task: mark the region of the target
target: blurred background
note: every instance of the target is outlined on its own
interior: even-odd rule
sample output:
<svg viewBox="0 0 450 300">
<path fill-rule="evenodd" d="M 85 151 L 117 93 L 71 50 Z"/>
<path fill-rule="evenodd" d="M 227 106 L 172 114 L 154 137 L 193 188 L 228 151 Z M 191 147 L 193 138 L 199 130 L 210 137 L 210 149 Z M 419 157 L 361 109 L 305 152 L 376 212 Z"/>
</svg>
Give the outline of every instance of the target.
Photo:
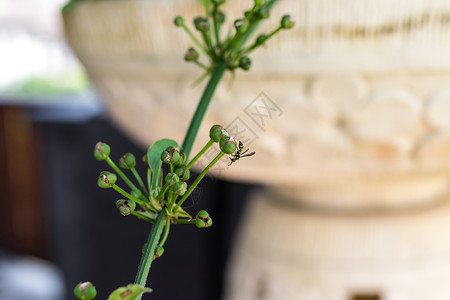
<svg viewBox="0 0 450 300">
<path fill-rule="evenodd" d="M 98 140 L 108 143 L 112 149 L 112 158 L 116 160 L 126 152 L 131 152 L 140 158 L 147 150 L 135 145 L 107 118 L 100 96 L 90 85 L 84 70 L 65 42 L 60 12 L 65 0 L 0 0 L 0 265 L 0 300 L 50 300 L 73 299 L 72 288 L 80 281 L 92 281 L 97 288 L 99 299 L 105 299 L 113 289 L 134 281 L 141 254 L 141 249 L 150 230 L 150 226 L 134 218 L 123 218 L 114 206 L 119 196 L 111 191 L 100 190 L 96 183 L 99 172 L 108 169 L 107 165 L 93 159 L 93 147 Z M 175 226 L 171 232 L 163 258 L 153 265 L 149 280 L 154 299 L 220 299 L 225 262 L 229 252 L 231 236 L 238 223 L 239 216 L 246 196 L 253 186 L 230 183 L 207 178 L 190 202 L 188 210 L 207 209 L 213 217 L 214 226 L 202 231 L 192 226 Z"/>
</svg>

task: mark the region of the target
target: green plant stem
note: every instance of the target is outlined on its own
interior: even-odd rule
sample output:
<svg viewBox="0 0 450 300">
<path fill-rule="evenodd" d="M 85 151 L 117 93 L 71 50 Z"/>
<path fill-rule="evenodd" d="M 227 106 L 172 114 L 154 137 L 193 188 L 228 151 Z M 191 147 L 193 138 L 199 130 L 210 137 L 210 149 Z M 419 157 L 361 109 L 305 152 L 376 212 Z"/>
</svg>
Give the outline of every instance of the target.
<svg viewBox="0 0 450 300">
<path fill-rule="evenodd" d="M 220 44 L 220 30 L 221 24 L 217 21 L 216 16 L 218 10 L 216 5 L 215 4 L 212 12 L 213 20 L 213 24 L 215 36 L 216 44 L 218 47 Z"/>
<path fill-rule="evenodd" d="M 140 263 L 135 281 L 135 283 L 144 286 L 146 285 L 148 274 L 153 260 L 154 254 L 162 233 L 163 229 L 166 224 L 167 215 L 164 209 L 163 209 L 158 216 L 155 223 L 152 228 Z M 141 296 L 136 299 L 141 299 Z"/>
<path fill-rule="evenodd" d="M 131 170 L 131 171 L 135 177 L 143 191 L 144 191 L 144 194 L 148 196 L 148 192 L 142 180 L 142 179 L 136 169 L 133 167 Z"/>
<path fill-rule="evenodd" d="M 191 121 L 189 127 L 182 145 L 183 150 L 186 154 L 186 157 L 189 158 L 190 153 L 202 121 L 205 113 L 207 109 L 215 90 L 227 67 L 227 63 L 221 60 L 217 64 L 214 69 L 209 81 L 206 87 Z"/>
<path fill-rule="evenodd" d="M 150 194 L 151 190 L 151 180 L 152 172 L 150 168 L 147 168 L 147 186 Z"/>
<path fill-rule="evenodd" d="M 114 184 L 112 187 L 115 190 L 121 194 L 129 199 L 134 201 L 142 206 L 145 206 L 146 204 L 145 202 L 133 196 L 122 189 L 118 186 Z"/>
<path fill-rule="evenodd" d="M 187 198 L 192 192 L 203 178 L 212 166 L 225 154 L 224 152 L 220 152 L 208 165 L 199 175 L 195 180 L 188 190 L 183 196 L 177 204 L 174 210 L 172 211 L 176 212 Z"/>
<path fill-rule="evenodd" d="M 208 142 L 200 151 L 188 164 L 186 167 L 188 169 L 190 169 L 201 156 L 214 144 L 214 142 L 211 138 Z"/>
<path fill-rule="evenodd" d="M 110 157 L 108 157 L 107 156 L 106 161 L 110 166 L 110 167 L 114 169 L 117 173 L 125 182 L 132 190 L 138 190 L 138 189 L 128 178 L 116 164 L 112 161 Z"/>
</svg>

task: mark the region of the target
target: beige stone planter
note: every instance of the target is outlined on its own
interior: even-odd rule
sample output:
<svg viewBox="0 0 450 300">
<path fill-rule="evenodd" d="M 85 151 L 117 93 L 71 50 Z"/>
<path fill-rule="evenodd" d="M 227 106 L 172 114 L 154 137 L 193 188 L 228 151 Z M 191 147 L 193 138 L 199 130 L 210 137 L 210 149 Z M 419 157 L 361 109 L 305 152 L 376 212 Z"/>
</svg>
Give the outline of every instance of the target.
<svg viewBox="0 0 450 300">
<path fill-rule="evenodd" d="M 450 1 L 420 0 L 399 1 L 377 0 L 281 0 L 272 15 L 280 16 L 286 11 L 294 15 L 298 25 L 294 30 L 283 34 L 253 56 L 254 68 L 250 73 L 239 73 L 231 88 L 226 79 L 219 88 L 204 122 L 197 146 L 203 145 L 210 124 L 224 124 L 258 155 L 241 161 L 228 168 L 226 159 L 214 172 L 218 177 L 264 183 L 273 187 L 273 194 L 267 193 L 249 209 L 231 267 L 227 299 L 314 299 L 325 300 L 355 299 L 364 295 L 390 300 L 449 299 L 450 257 L 450 216 L 446 202 L 448 198 L 450 145 Z M 201 12 L 195 1 L 177 0 L 166 1 L 119 0 L 82 2 L 66 12 L 65 21 L 68 41 L 84 64 L 95 86 L 103 95 L 112 118 L 141 145 L 146 146 L 159 138 L 170 137 L 181 141 L 203 87 L 190 88 L 190 84 L 200 74 L 196 68 L 182 62 L 182 54 L 190 46 L 184 34 L 172 25 L 173 16 L 181 13 L 188 20 Z M 235 12 L 247 7 L 251 3 L 235 1 L 230 9 Z"/>
</svg>

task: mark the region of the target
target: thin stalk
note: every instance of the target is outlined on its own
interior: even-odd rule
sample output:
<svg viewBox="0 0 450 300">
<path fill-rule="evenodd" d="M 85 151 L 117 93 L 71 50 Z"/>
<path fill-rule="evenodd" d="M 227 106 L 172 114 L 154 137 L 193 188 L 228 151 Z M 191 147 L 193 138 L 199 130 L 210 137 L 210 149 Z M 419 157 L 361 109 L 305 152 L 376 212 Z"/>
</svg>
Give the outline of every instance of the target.
<svg viewBox="0 0 450 300">
<path fill-rule="evenodd" d="M 208 71 L 208 67 L 204 64 L 197 60 L 195 60 L 194 63 L 198 66 L 206 71 Z"/>
<path fill-rule="evenodd" d="M 146 285 L 148 274 L 153 260 L 154 254 L 162 233 L 164 227 L 166 223 L 167 216 L 165 210 L 163 209 L 158 216 L 155 223 L 152 228 L 140 263 L 135 281 L 135 283 L 144 286 Z M 141 300 L 141 296 L 136 299 Z"/>
<path fill-rule="evenodd" d="M 214 142 L 211 138 L 208 142 L 200 151 L 188 164 L 186 167 L 188 169 L 190 169 L 201 156 L 214 144 Z"/>
<path fill-rule="evenodd" d="M 133 167 L 131 170 L 131 171 L 135 177 L 139 184 L 142 189 L 143 190 L 145 195 L 148 195 L 148 192 L 142 180 L 142 179 L 136 169 Z"/>
<path fill-rule="evenodd" d="M 114 169 L 118 174 L 132 190 L 138 190 L 138 189 L 128 178 L 116 164 L 112 161 L 110 157 L 108 157 L 107 156 L 106 161 L 110 166 L 110 167 Z"/>
<path fill-rule="evenodd" d="M 198 105 L 193 117 L 190 123 L 189 127 L 182 145 L 183 150 L 186 154 L 187 158 L 189 158 L 190 153 L 202 121 L 215 90 L 227 67 L 227 63 L 224 61 L 219 61 L 217 65 L 216 65 L 208 83 Z"/>
<path fill-rule="evenodd" d="M 121 194 L 129 199 L 134 201 L 142 206 L 145 206 L 146 204 L 145 202 L 140 199 L 137 198 L 128 193 L 122 189 L 118 186 L 114 184 L 113 186 L 112 184 L 112 188 Z"/>
<path fill-rule="evenodd" d="M 188 190 L 180 200 L 173 211 L 176 212 L 187 198 L 192 192 L 203 178 L 212 166 L 225 154 L 224 152 L 220 152 L 208 165 L 199 175 L 195 180 Z"/>
<path fill-rule="evenodd" d="M 194 43 L 198 47 L 199 47 L 202 52 L 208 56 L 209 56 L 209 54 L 208 52 L 201 43 L 190 30 L 185 24 L 181 24 L 182 28 L 183 28 Z"/>
<path fill-rule="evenodd" d="M 150 168 L 148 168 L 147 171 L 147 186 L 150 193 L 151 191 L 151 180 L 152 172 Z"/>
<path fill-rule="evenodd" d="M 166 222 L 165 229 L 163 235 L 163 236 L 160 241 L 158 245 L 162 247 L 165 243 L 168 237 L 170 229 L 170 219 L 168 218 L 166 218 Z"/>
</svg>

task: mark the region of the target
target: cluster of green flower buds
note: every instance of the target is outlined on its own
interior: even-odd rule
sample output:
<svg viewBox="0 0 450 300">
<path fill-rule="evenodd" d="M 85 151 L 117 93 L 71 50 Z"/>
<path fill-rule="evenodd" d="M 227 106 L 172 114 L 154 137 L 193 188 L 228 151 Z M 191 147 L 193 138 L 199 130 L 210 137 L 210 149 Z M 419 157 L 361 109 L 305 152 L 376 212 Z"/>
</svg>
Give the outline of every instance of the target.
<svg viewBox="0 0 450 300">
<path fill-rule="evenodd" d="M 208 227 L 212 225 L 212 220 L 207 211 L 203 210 L 200 210 L 196 216 L 195 223 L 196 227 L 200 228 L 204 228 Z"/>
<path fill-rule="evenodd" d="M 90 300 L 96 297 L 97 291 L 96 293 L 96 288 L 93 286 L 91 282 L 82 282 L 84 283 L 79 283 L 74 289 L 74 294 L 78 299 L 85 300 Z"/>
<path fill-rule="evenodd" d="M 268 34 L 259 35 L 252 45 L 245 46 L 246 42 L 253 30 L 261 21 L 270 17 L 270 9 L 273 3 L 266 0 L 255 0 L 252 8 L 244 12 L 243 16 L 234 20 L 233 23 L 235 30 L 235 35 L 227 35 L 225 39 L 221 39 L 220 31 L 226 17 L 224 13 L 219 8 L 226 0 L 211 0 L 212 8 L 205 17 L 198 17 L 194 19 L 194 26 L 198 32 L 202 35 L 203 41 L 198 40 L 185 24 L 184 19 L 180 16 L 175 17 L 174 22 L 177 27 L 182 27 L 187 33 L 196 46 L 204 53 L 209 56 L 211 62 L 211 66 L 206 66 L 198 61 L 199 57 L 198 53 L 194 48 L 190 48 L 185 55 L 185 61 L 194 62 L 208 72 L 220 61 L 226 62 L 228 69 L 232 71 L 237 68 L 245 70 L 249 70 L 251 66 L 251 61 L 248 55 L 252 51 L 263 44 L 282 29 L 289 29 L 294 27 L 295 23 L 290 15 L 284 15 L 281 20 L 280 26 Z"/>
<path fill-rule="evenodd" d="M 163 151 L 161 155 L 161 159 L 164 163 L 168 164 L 172 164 L 176 166 L 180 166 L 181 165 L 185 162 L 186 158 L 186 154 L 173 147 L 169 147 Z"/>
</svg>

